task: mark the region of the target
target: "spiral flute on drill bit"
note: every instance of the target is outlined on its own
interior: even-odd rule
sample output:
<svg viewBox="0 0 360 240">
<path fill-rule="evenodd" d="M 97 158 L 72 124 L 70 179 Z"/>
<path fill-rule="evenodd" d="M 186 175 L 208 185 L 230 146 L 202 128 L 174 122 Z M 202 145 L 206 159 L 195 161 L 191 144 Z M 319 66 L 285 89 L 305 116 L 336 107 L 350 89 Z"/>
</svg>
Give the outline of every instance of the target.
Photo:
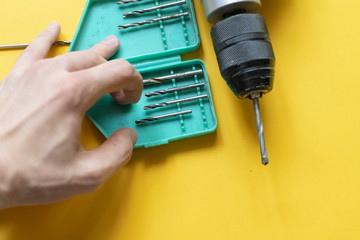
<svg viewBox="0 0 360 240">
<path fill-rule="evenodd" d="M 117 4 L 121 5 L 126 4 L 138 2 L 141 2 L 143 0 L 120 0 L 122 1 L 118 1 Z"/>
<path fill-rule="evenodd" d="M 197 96 L 191 97 L 180 99 L 174 100 L 166 102 L 165 102 L 144 106 L 144 110 L 148 110 L 166 106 L 175 104 L 180 103 L 188 102 L 205 98 L 208 98 L 208 95 L 201 95 Z"/>
<path fill-rule="evenodd" d="M 194 84 L 182 86 L 179 87 L 162 90 L 155 91 L 153 92 L 149 92 L 144 95 L 147 97 L 163 95 L 170 93 L 178 92 L 192 89 L 202 87 L 206 86 L 205 85 L 204 83 L 196 83 L 198 84 Z"/>
<path fill-rule="evenodd" d="M 184 115 L 192 113 L 192 110 L 186 110 L 184 111 L 178 112 L 167 114 L 162 115 L 153 117 L 146 118 L 144 119 L 136 120 L 135 123 L 138 124 L 150 122 L 156 121 L 161 119 L 168 118 L 176 116 Z"/>
<path fill-rule="evenodd" d="M 177 80 L 182 79 L 188 78 L 196 76 L 201 76 L 203 75 L 203 71 L 200 69 L 196 70 L 195 70 L 179 73 L 174 74 L 165 76 L 157 77 L 152 78 L 143 80 L 143 84 L 146 85 L 153 84 L 157 84 L 164 83 L 173 79 Z"/>
</svg>

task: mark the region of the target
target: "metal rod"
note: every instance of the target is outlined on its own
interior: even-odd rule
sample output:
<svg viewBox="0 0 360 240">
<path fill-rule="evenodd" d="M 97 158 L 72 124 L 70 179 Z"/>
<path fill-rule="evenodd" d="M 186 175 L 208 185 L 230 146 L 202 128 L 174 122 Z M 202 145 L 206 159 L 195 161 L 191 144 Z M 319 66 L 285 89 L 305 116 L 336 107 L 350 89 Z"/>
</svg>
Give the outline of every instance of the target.
<svg viewBox="0 0 360 240">
<path fill-rule="evenodd" d="M 117 4 L 121 5 L 130 3 L 139 2 L 143 0 L 120 0 L 122 1 L 118 1 Z"/>
<path fill-rule="evenodd" d="M 172 15 L 162 17 L 153 19 L 145 20 L 146 21 L 137 22 L 129 24 L 121 25 L 118 26 L 118 29 L 125 29 L 133 27 L 141 26 L 144 25 L 158 22 L 162 21 L 166 21 L 168 20 L 180 18 L 186 16 L 190 15 L 189 14 L 188 12 L 183 12 L 185 13 L 180 13 Z"/>
<path fill-rule="evenodd" d="M 186 4 L 186 0 L 180 0 L 182 1 L 178 1 L 166 4 L 159 5 L 152 7 L 140 10 L 133 11 L 128 13 L 124 13 L 123 16 L 125 18 L 129 17 L 134 16 L 140 15 L 144 13 L 151 12 L 155 11 L 159 9 L 163 9 L 172 7 L 180 5 Z"/>
<path fill-rule="evenodd" d="M 144 105 L 144 110 L 155 109 L 155 108 L 164 107 L 170 105 L 171 105 L 179 103 L 188 102 L 204 98 L 208 98 L 208 95 L 198 95 L 200 96 L 188 97 L 190 98 L 179 99 L 171 101 L 159 103 L 157 104 L 153 104 L 145 106 Z"/>
<path fill-rule="evenodd" d="M 203 75 L 203 71 L 201 69 L 197 70 L 189 71 L 170 75 L 159 77 L 143 80 L 144 85 L 147 85 L 155 83 L 157 84 L 166 82 L 171 80 L 174 79 L 178 80 L 179 79 L 183 79 L 191 77 L 198 75 L 199 76 Z"/>
<path fill-rule="evenodd" d="M 162 90 L 151 92 L 146 93 L 145 96 L 148 97 L 154 96 L 163 95 L 170 93 L 179 92 L 179 91 L 183 91 L 200 87 L 204 87 L 204 83 L 199 83 L 195 84 L 183 86 L 173 88 Z"/>
<path fill-rule="evenodd" d="M 4 50 L 17 49 L 23 49 L 30 45 L 30 43 L 25 43 L 27 44 L 16 44 L 4 45 L 0 45 L 0 50 Z M 53 46 L 55 46 L 70 45 L 71 43 L 71 41 L 57 41 L 53 43 Z"/>
<path fill-rule="evenodd" d="M 261 119 L 259 101 L 258 96 L 252 98 L 253 102 L 254 109 L 256 118 L 257 129 L 258 133 L 258 139 L 260 144 L 261 158 L 263 164 L 266 165 L 269 163 L 268 156 L 265 144 L 265 140 L 264 136 L 262 120 Z"/>
<path fill-rule="evenodd" d="M 153 117 L 145 118 L 146 119 L 136 120 L 135 123 L 137 124 L 149 122 L 156 121 L 162 119 L 171 117 L 176 116 L 188 114 L 192 113 L 192 110 L 187 110 L 179 112 L 178 112 L 167 114 L 162 115 Z"/>
</svg>

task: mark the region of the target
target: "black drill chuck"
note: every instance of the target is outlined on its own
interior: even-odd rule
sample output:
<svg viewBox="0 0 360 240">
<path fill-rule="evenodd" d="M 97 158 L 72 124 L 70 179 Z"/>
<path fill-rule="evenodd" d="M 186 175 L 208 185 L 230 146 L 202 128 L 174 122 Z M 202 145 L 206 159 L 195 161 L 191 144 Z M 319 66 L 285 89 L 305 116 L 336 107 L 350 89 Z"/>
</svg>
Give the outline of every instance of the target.
<svg viewBox="0 0 360 240">
<path fill-rule="evenodd" d="M 223 77 L 233 92 L 240 98 L 250 97 L 254 93 L 262 95 L 272 90 L 273 86 L 274 74 L 275 58 L 266 24 L 264 18 L 258 14 L 252 14 L 244 13 L 231 16 L 215 24 L 211 30 L 211 34 L 221 73 Z"/>
</svg>

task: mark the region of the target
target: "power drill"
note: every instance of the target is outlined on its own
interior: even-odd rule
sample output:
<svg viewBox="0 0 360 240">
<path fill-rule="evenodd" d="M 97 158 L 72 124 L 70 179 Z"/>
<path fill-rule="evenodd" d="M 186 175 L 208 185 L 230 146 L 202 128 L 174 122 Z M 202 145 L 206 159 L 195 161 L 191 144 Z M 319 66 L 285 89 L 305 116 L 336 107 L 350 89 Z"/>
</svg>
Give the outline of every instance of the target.
<svg viewBox="0 0 360 240">
<path fill-rule="evenodd" d="M 235 95 L 241 98 L 248 98 L 253 101 L 254 108 L 257 124 L 258 136 L 260 145 L 261 159 L 264 165 L 268 165 L 268 157 L 264 137 L 259 104 L 259 99 L 264 94 L 272 90 L 273 86 L 274 75 L 275 57 L 264 18 L 257 13 L 261 8 L 261 4 L 260 0 L 202 0 L 203 7 L 208 21 L 214 25 L 211 30 L 211 35 L 221 74 Z"/>
</svg>

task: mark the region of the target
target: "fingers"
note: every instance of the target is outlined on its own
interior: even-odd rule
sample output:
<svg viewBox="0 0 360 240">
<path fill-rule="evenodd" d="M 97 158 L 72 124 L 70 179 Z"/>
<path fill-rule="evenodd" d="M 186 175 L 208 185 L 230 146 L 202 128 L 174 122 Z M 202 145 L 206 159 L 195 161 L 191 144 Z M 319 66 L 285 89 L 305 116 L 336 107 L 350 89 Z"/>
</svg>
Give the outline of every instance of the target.
<svg viewBox="0 0 360 240">
<path fill-rule="evenodd" d="M 53 59 L 56 61 L 57 65 L 63 65 L 63 68 L 70 72 L 81 70 L 89 68 L 105 63 L 107 59 L 111 57 L 119 48 L 119 41 L 114 35 L 110 35 L 101 42 L 93 46 L 91 49 L 82 51 L 73 52 L 63 55 L 59 56 Z"/>
<path fill-rule="evenodd" d="M 100 184 L 115 171 L 119 168 L 125 165 L 130 159 L 132 155 L 133 147 L 137 140 L 137 133 L 133 129 L 127 128 L 123 128 L 113 133 L 101 146 L 94 150 L 89 152 L 84 152 L 80 159 L 76 162 L 75 171 L 75 178 L 80 184 L 87 185 L 93 185 L 96 187 Z"/>
<path fill-rule="evenodd" d="M 140 98 L 143 88 L 142 76 L 135 69 L 131 64 L 124 60 L 120 59 L 116 59 L 89 69 L 75 72 L 72 74 L 82 87 L 82 98 L 86 100 L 86 109 L 92 106 L 98 98 L 107 93 L 120 91 L 119 95 L 116 97 L 119 102 L 136 103 Z"/>
<path fill-rule="evenodd" d="M 60 25 L 56 22 L 52 22 L 44 31 L 39 34 L 36 38 L 23 52 L 19 58 L 15 65 L 15 67 L 25 67 L 29 65 L 38 60 L 45 58 L 49 50 L 52 45 L 56 40 L 57 39 L 60 32 Z"/>
</svg>

